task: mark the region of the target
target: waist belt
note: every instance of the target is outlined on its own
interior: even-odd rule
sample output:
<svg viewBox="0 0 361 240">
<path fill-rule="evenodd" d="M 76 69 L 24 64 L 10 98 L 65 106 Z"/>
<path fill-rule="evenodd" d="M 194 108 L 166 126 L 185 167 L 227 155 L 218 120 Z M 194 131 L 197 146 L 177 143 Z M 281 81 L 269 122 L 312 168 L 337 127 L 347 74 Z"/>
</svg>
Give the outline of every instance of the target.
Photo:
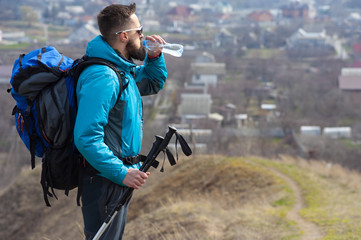
<svg viewBox="0 0 361 240">
<path fill-rule="evenodd" d="M 132 165 L 136 164 L 140 162 L 144 162 L 146 160 L 146 156 L 142 155 L 136 155 L 138 156 L 133 156 L 121 158 L 120 160 L 126 165 Z M 89 164 L 88 163 L 85 159 L 86 158 L 83 158 L 83 162 L 85 169 L 86 173 L 91 174 L 96 174 L 100 172 L 98 171 Z M 159 162 L 158 161 L 154 161 L 152 165 L 155 168 L 157 168 L 159 164 Z"/>
<path fill-rule="evenodd" d="M 132 165 L 136 164 L 140 162 L 144 162 L 144 161 L 146 158 L 146 156 L 142 155 L 138 155 L 136 156 L 131 156 L 122 158 L 119 160 L 122 160 L 124 164 L 128 165 Z"/>
<path fill-rule="evenodd" d="M 140 162 L 144 162 L 145 161 L 147 157 L 144 155 L 138 154 L 140 155 L 127 157 L 121 158 L 121 159 L 125 165 L 132 165 L 136 164 Z M 159 164 L 159 162 L 158 161 L 154 161 L 152 165 L 155 168 L 157 168 Z"/>
</svg>

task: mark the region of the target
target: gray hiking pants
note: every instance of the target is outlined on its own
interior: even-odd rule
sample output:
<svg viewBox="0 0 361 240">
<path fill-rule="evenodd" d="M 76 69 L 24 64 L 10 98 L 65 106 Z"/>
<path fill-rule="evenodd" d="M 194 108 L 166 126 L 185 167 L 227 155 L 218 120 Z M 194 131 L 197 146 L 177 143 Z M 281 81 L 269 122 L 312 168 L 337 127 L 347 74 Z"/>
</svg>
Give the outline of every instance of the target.
<svg viewBox="0 0 361 240">
<path fill-rule="evenodd" d="M 97 175 L 85 175 L 83 178 L 82 203 L 82 211 L 84 223 L 84 229 L 85 239 L 89 240 L 93 238 L 103 223 L 107 216 L 117 204 L 127 188 L 116 184 L 107 179 Z M 100 239 L 109 240 L 121 240 L 125 228 L 129 203 L 129 200 L 117 214 Z"/>
</svg>

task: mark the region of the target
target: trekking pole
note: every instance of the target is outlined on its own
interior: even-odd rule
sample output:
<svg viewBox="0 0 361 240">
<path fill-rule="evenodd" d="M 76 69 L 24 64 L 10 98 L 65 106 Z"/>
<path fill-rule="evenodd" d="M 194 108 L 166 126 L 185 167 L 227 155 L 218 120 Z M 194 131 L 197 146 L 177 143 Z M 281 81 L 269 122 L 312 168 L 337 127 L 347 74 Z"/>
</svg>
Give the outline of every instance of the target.
<svg viewBox="0 0 361 240">
<path fill-rule="evenodd" d="M 160 136 L 155 136 L 156 140 L 155 140 L 151 149 L 146 158 L 146 159 L 142 165 L 139 170 L 143 172 L 147 172 L 152 165 L 156 160 L 156 158 L 160 152 L 164 150 L 166 148 L 170 141 L 173 135 L 177 130 L 176 128 L 168 126 L 168 131 L 166 134 L 164 138 Z M 127 201 L 130 197 L 134 189 L 135 188 L 128 188 L 125 192 L 124 194 L 115 208 L 111 211 L 98 231 L 92 240 L 99 240 L 102 235 L 114 218 L 121 208 Z"/>
</svg>

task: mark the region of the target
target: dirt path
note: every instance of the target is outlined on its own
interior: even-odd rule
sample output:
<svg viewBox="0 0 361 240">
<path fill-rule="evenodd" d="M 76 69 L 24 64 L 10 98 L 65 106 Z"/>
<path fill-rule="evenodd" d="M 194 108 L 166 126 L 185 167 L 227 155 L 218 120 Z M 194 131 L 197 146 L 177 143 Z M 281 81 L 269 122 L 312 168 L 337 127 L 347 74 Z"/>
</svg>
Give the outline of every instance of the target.
<svg viewBox="0 0 361 240">
<path fill-rule="evenodd" d="M 313 223 L 306 220 L 300 216 L 299 211 L 305 207 L 304 203 L 304 199 L 303 199 L 301 190 L 299 186 L 293 179 L 282 173 L 272 168 L 266 167 L 266 168 L 272 172 L 285 180 L 294 193 L 295 197 L 295 204 L 292 209 L 288 212 L 287 217 L 289 219 L 295 222 L 296 222 L 302 233 L 300 240 L 318 240 L 322 238 L 323 234 L 321 230 L 318 226 Z"/>
</svg>

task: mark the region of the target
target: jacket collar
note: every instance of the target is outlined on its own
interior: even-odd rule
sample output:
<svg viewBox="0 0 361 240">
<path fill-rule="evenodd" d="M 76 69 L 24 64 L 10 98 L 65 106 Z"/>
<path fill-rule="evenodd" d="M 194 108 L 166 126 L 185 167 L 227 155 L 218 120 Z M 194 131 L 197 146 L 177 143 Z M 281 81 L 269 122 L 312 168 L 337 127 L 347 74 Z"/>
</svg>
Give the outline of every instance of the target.
<svg viewBox="0 0 361 240">
<path fill-rule="evenodd" d="M 125 70 L 132 70 L 137 65 L 131 60 L 129 60 L 123 57 L 119 52 L 119 51 L 114 50 L 105 40 L 101 35 L 99 35 L 89 42 L 87 46 L 86 55 L 90 57 L 97 57 L 105 59 L 112 62 L 119 68 Z"/>
</svg>

